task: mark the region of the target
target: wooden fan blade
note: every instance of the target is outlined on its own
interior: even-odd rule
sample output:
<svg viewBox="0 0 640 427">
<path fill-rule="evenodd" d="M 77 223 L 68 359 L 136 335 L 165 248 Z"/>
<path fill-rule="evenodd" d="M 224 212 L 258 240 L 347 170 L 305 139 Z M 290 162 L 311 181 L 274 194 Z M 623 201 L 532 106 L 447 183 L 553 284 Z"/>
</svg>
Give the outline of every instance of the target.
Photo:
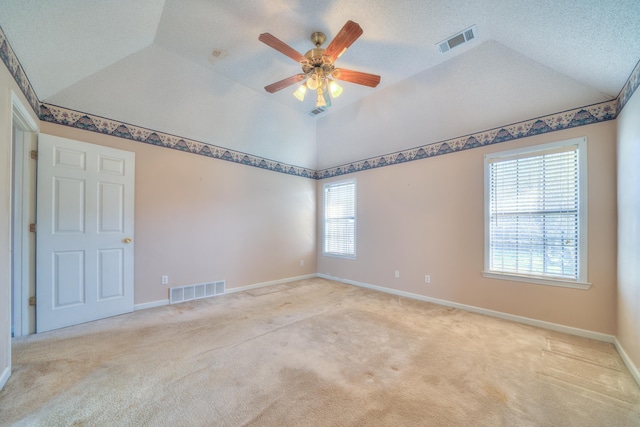
<svg viewBox="0 0 640 427">
<path fill-rule="evenodd" d="M 303 55 L 279 39 L 269 33 L 264 33 L 259 35 L 259 41 L 264 43 L 280 52 L 298 62 L 302 61 L 305 57 Z"/>
<path fill-rule="evenodd" d="M 350 20 L 349 19 L 325 50 L 324 54 L 330 56 L 334 61 L 340 57 L 353 43 L 357 39 L 364 33 L 360 25 Z"/>
<path fill-rule="evenodd" d="M 305 79 L 306 75 L 301 73 L 296 75 L 295 75 L 282 80 L 272 84 L 265 86 L 265 90 L 270 93 L 273 93 L 292 85 Z"/>
<path fill-rule="evenodd" d="M 335 69 L 333 73 L 333 78 L 340 80 L 371 87 L 375 87 L 379 84 L 381 77 L 377 75 L 361 72 L 341 68 L 339 69 Z"/>
</svg>

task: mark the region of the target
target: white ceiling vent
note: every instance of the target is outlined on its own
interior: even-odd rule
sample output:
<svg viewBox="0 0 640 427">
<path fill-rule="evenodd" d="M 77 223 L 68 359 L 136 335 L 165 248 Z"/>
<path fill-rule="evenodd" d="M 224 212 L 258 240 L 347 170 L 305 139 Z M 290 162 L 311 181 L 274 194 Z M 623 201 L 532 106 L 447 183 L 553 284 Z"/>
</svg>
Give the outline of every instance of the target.
<svg viewBox="0 0 640 427">
<path fill-rule="evenodd" d="M 444 53 L 458 46 L 477 38 L 477 30 L 475 25 L 474 25 L 437 44 L 439 48 L 440 53 Z"/>
<path fill-rule="evenodd" d="M 308 115 L 311 116 L 316 116 L 325 112 L 327 109 L 323 107 L 318 107 L 314 109 L 307 112 Z"/>
</svg>

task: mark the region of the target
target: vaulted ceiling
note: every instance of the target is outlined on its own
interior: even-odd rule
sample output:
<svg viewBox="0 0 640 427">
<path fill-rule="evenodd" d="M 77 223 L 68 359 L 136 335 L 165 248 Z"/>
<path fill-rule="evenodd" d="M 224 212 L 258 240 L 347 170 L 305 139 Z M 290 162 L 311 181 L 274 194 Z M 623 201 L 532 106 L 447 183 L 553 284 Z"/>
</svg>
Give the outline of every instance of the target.
<svg viewBox="0 0 640 427">
<path fill-rule="evenodd" d="M 305 167 L 320 168 L 497 126 L 616 98 L 640 57 L 640 6 L 636 0 L 492 0 L 351 0 L 264 0 L 248 1 L 226 0 L 0 0 L 0 23 L 41 101 Z M 315 108 L 313 96 L 301 102 L 292 96 L 293 86 L 271 95 L 263 87 L 301 71 L 297 63 L 257 40 L 260 33 L 269 32 L 303 54 L 312 47 L 310 33 L 322 30 L 330 42 L 347 20 L 358 22 L 365 32 L 338 61 L 342 67 L 381 75 L 381 84 L 375 89 L 344 82 L 344 92 L 326 112 L 311 118 L 306 112 Z M 442 55 L 436 44 L 474 24 L 477 28 L 478 38 Z M 380 127 L 375 136 L 360 141 L 357 136 Z M 397 129 L 385 137 L 384 129 Z M 385 117 L 392 117 L 394 123 L 385 123 Z"/>
</svg>

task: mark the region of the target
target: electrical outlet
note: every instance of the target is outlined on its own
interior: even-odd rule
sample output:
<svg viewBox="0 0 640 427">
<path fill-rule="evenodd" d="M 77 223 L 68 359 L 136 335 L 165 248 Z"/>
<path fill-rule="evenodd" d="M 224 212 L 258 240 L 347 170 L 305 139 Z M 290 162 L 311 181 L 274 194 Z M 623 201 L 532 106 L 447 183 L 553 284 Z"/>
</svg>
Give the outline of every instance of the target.
<svg viewBox="0 0 640 427">
<path fill-rule="evenodd" d="M 399 278 L 400 276 L 400 272 L 399 270 L 395 270 L 395 278 Z"/>
<path fill-rule="evenodd" d="M 300 266 L 304 266 L 304 260 L 300 260 Z"/>
<path fill-rule="evenodd" d="M 425 283 L 428 283 L 426 284 L 430 283 L 430 275 L 425 275 Z"/>
<path fill-rule="evenodd" d="M 163 285 L 167 285 L 169 281 L 168 278 L 168 276 L 162 276 L 161 279 L 161 284 Z"/>
</svg>

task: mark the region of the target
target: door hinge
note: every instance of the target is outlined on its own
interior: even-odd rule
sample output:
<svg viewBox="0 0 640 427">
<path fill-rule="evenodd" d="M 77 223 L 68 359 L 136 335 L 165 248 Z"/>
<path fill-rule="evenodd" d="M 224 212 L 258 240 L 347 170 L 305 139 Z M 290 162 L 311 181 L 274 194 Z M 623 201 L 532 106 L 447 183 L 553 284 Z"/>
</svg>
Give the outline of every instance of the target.
<svg viewBox="0 0 640 427">
<path fill-rule="evenodd" d="M 36 225 L 37 224 L 33 223 L 29 225 L 29 230 L 30 232 L 34 232 L 35 234 L 36 230 Z"/>
<path fill-rule="evenodd" d="M 36 150 L 32 150 L 31 149 L 30 154 L 31 159 L 36 160 L 38 159 L 38 151 Z"/>
<path fill-rule="evenodd" d="M 35 306 L 36 304 L 36 298 L 35 296 L 31 296 L 29 299 L 29 306 Z"/>
</svg>

